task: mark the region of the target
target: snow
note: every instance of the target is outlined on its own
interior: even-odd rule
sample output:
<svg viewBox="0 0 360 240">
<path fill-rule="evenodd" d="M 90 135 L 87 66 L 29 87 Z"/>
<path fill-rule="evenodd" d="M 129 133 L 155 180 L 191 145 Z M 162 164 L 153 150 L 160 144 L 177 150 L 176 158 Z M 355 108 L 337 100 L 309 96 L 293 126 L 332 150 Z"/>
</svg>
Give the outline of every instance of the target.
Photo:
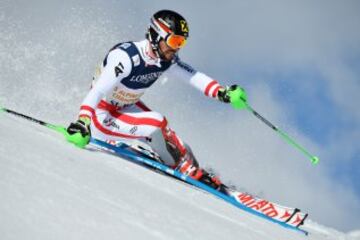
<svg viewBox="0 0 360 240">
<path fill-rule="evenodd" d="M 303 228 L 311 232 L 309 236 L 282 227 L 242 211 L 211 195 L 115 156 L 109 155 L 101 152 L 79 149 L 65 142 L 62 136 L 46 128 L 1 112 L 0 122 L 0 239 L 88 239 L 229 239 L 255 240 L 302 239 L 312 239 L 321 240 L 344 239 L 353 240 L 360 239 L 360 232 L 356 231 L 346 234 L 326 227 L 309 220 Z"/>
</svg>

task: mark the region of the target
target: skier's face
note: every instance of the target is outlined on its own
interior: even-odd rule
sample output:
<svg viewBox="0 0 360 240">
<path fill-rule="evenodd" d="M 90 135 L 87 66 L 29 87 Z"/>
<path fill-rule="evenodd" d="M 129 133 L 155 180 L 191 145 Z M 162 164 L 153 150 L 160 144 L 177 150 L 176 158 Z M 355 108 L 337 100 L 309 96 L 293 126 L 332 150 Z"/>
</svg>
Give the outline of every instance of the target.
<svg viewBox="0 0 360 240">
<path fill-rule="evenodd" d="M 159 47 L 162 57 L 167 61 L 171 61 L 174 57 L 175 55 L 178 51 L 178 49 L 174 49 L 170 47 L 166 44 L 164 40 L 161 40 L 159 43 Z"/>
</svg>

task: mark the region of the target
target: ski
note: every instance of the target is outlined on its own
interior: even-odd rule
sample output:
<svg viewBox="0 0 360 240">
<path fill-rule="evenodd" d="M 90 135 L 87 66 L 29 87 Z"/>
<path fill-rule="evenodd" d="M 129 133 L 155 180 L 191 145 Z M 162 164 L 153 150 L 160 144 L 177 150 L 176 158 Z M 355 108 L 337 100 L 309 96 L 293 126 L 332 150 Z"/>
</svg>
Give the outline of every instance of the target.
<svg viewBox="0 0 360 240">
<path fill-rule="evenodd" d="M 308 236 L 308 232 L 299 228 L 304 222 L 308 215 L 301 212 L 299 209 L 286 207 L 253 196 L 247 193 L 240 192 L 236 190 L 226 187 L 228 194 L 218 191 L 207 185 L 175 170 L 155 160 L 143 153 L 139 152 L 129 145 L 125 143 L 121 143 L 117 145 L 113 145 L 103 141 L 91 137 L 90 144 L 94 145 L 111 153 L 127 159 L 135 163 L 144 165 L 183 181 L 215 196 L 227 202 L 240 209 L 257 216 L 280 225 L 286 228 L 294 230 L 302 233 Z"/>
</svg>

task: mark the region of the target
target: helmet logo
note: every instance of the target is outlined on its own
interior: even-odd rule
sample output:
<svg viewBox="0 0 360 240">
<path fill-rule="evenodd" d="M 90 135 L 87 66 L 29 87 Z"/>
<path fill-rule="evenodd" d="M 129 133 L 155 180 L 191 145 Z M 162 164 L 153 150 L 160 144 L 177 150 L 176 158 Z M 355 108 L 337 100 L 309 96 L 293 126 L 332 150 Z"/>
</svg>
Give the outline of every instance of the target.
<svg viewBox="0 0 360 240">
<path fill-rule="evenodd" d="M 181 31 L 187 33 L 189 32 L 188 26 L 186 21 L 185 20 L 181 20 L 180 23 L 181 27 Z"/>
</svg>

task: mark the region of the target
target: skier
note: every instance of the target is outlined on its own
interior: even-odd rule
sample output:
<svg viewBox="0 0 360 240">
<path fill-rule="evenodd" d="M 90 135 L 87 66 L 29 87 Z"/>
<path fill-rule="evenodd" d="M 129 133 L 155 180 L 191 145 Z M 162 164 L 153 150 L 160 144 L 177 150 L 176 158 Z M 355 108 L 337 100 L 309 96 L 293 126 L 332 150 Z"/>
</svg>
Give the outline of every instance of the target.
<svg viewBox="0 0 360 240">
<path fill-rule="evenodd" d="M 181 61 L 178 55 L 179 50 L 184 47 L 189 36 L 189 29 L 187 21 L 178 13 L 168 10 L 160 10 L 153 15 L 144 40 L 136 42 L 127 42 L 119 43 L 110 50 L 103 61 L 91 89 L 83 101 L 77 121 L 70 124 L 67 129 L 69 141 L 80 147 L 85 147 L 89 142 L 90 136 L 107 141 L 122 141 L 126 139 L 135 139 L 147 142 L 154 142 L 154 136 L 160 135 L 166 149 L 172 157 L 172 162 L 168 161 L 166 164 L 193 178 L 207 183 L 217 189 L 221 184 L 220 180 L 215 176 L 208 173 L 200 167 L 190 149 L 169 126 L 167 120 L 163 115 L 149 109 L 140 99 L 147 89 L 166 71 L 183 79 L 208 97 L 240 107 L 246 102 L 246 95 L 244 90 L 238 86 L 224 87 L 210 77 Z"/>
</svg>

